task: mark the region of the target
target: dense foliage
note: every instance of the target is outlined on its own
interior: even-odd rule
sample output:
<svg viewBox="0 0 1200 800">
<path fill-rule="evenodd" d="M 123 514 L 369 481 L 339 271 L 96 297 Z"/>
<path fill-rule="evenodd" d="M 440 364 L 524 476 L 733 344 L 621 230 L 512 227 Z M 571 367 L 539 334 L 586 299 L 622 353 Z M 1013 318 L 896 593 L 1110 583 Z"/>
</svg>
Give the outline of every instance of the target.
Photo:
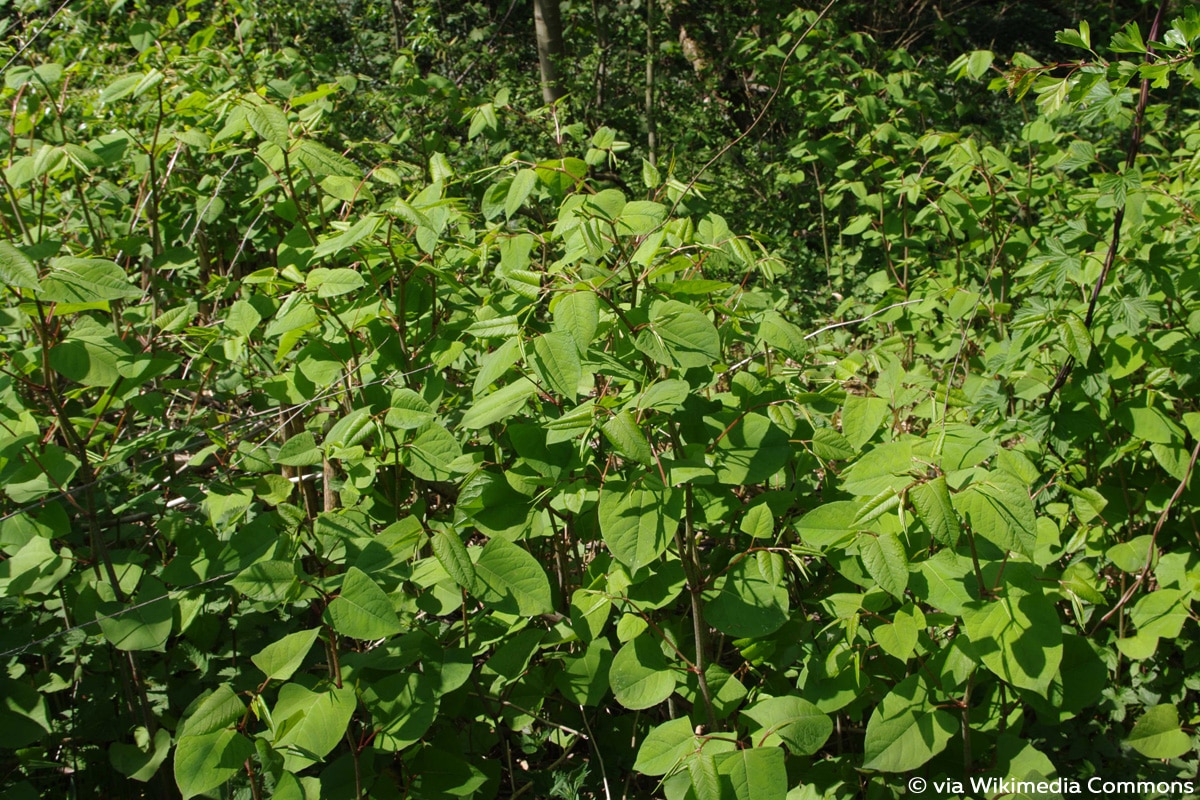
<svg viewBox="0 0 1200 800">
<path fill-rule="evenodd" d="M 1200 653 L 1193 602 L 1200 592 L 1195 465 L 1200 452 L 1199 14 L 1070 28 L 1022 53 L 979 49 L 978 32 L 920 17 L 888 43 L 861 32 L 877 15 L 750 3 L 703 15 L 686 3 L 560 4 L 571 63 L 560 103 L 541 104 L 530 10 L 524 4 L 429 6 L 256 2 L 8 3 L 0 161 L 0 659 L 0 785 L 5 797 L 558 798 L 761 799 L 905 795 L 921 777 L 937 796 L 1069 796 L 970 781 L 1075 781 L 1093 793 L 1195 796 Z M 962 52 L 941 52 L 928 41 L 948 31 Z"/>
</svg>

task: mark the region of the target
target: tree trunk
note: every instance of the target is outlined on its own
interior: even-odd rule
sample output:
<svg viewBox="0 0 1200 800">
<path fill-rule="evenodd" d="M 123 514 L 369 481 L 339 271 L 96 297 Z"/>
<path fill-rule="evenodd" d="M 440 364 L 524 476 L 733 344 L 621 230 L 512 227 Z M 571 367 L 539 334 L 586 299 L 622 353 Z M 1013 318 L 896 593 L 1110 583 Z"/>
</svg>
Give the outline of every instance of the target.
<svg viewBox="0 0 1200 800">
<path fill-rule="evenodd" d="M 557 0 L 534 0 L 534 15 L 542 94 L 545 104 L 553 103 L 564 95 L 560 79 L 558 69 L 564 50 L 559 6 Z"/>
</svg>

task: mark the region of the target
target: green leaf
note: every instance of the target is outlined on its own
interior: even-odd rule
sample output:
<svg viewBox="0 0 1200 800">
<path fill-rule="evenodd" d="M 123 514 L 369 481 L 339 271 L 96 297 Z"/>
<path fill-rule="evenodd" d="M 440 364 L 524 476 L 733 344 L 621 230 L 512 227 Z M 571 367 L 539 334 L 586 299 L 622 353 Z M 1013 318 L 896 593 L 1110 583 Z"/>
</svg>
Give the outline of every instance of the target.
<svg viewBox="0 0 1200 800">
<path fill-rule="evenodd" d="M 667 210 L 662 204 L 650 201 L 632 201 L 625 204 L 618 217 L 616 228 L 619 235 L 643 235 L 649 233 L 659 226 L 666 218 Z"/>
<path fill-rule="evenodd" d="M 949 547 L 956 546 L 960 533 L 959 521 L 954 509 L 944 476 L 939 475 L 936 479 L 916 485 L 908 490 L 907 496 L 911 500 L 917 516 L 936 540 Z"/>
<path fill-rule="evenodd" d="M 889 486 L 899 490 L 911 483 L 908 473 L 914 468 L 911 440 L 905 439 L 875 446 L 844 470 L 841 475 L 843 488 L 852 494 L 859 496 L 874 496 Z"/>
<path fill-rule="evenodd" d="M 0 677 L 0 746 L 13 750 L 35 744 L 43 739 L 52 730 L 45 697 L 36 690 L 29 682 Z"/>
<path fill-rule="evenodd" d="M 1081 365 L 1086 365 L 1092 350 L 1092 342 L 1090 334 L 1083 322 L 1076 316 L 1070 313 L 1059 328 L 1060 336 L 1069 354 Z"/>
<path fill-rule="evenodd" d="M 1045 597 L 1014 592 L 987 602 L 972 603 L 963 609 L 963 621 L 974 652 L 993 673 L 1015 686 L 1033 691 L 1045 696 L 1050 684 L 1058 673 L 1063 647 L 1062 623 L 1052 601 Z"/>
<path fill-rule="evenodd" d="M 499 612 L 532 616 L 553 612 L 553 607 L 549 580 L 542 566 L 533 556 L 520 546 L 501 538 L 492 538 L 482 549 L 475 564 L 479 599 Z"/>
<path fill-rule="evenodd" d="M 599 705 L 607 695 L 609 688 L 609 674 L 613 658 L 611 647 L 607 639 L 597 639 L 590 642 L 584 654 L 574 658 L 570 657 L 563 659 L 563 670 L 555 675 L 555 684 L 567 699 L 579 705 L 594 707 Z"/>
<path fill-rule="evenodd" d="M 579 352 L 586 353 L 595 335 L 599 322 L 599 302 L 594 292 L 590 288 L 584 287 L 578 290 L 568 292 L 558 297 L 552 306 L 554 330 L 560 332 L 564 332 L 571 336 Z"/>
<path fill-rule="evenodd" d="M 915 673 L 897 684 L 873 711 L 867 725 L 864 746 L 863 767 L 884 772 L 901 773 L 915 770 L 944 750 L 959 728 L 957 717 L 949 712 L 934 707 L 929 687 L 924 676 Z"/>
<path fill-rule="evenodd" d="M 826 460 L 845 460 L 852 459 L 856 453 L 855 449 L 841 433 L 832 428 L 826 427 L 820 427 L 813 431 L 812 445 L 813 451 L 818 458 Z"/>
<path fill-rule="evenodd" d="M 0 241 L 0 280 L 13 288 L 19 288 L 38 290 L 40 286 L 37 271 L 33 263 L 23 252 L 8 241 Z"/>
<path fill-rule="evenodd" d="M 106 639 L 115 647 L 122 650 L 163 650 L 172 627 L 173 605 L 162 583 L 151 577 L 146 577 L 132 603 L 127 606 L 119 603 L 103 603 L 97 610 L 97 618 Z"/>
<path fill-rule="evenodd" d="M 391 405 L 385 417 L 384 423 L 386 427 L 398 429 L 417 429 L 430 422 L 436 418 L 436 414 L 431 406 L 418 394 L 410 389 L 405 388 L 396 391 L 391 397 Z"/>
<path fill-rule="evenodd" d="M 301 139 L 295 144 L 292 152 L 298 162 L 318 177 L 335 176 L 361 178 L 362 172 L 358 166 L 340 154 L 310 139 Z"/>
<path fill-rule="evenodd" d="M 110 746 L 109 753 L 110 761 L 116 770 L 127 777 L 140 782 L 147 782 L 157 774 L 159 768 L 166 759 L 171 749 L 171 734 L 164 728 L 159 728 L 145 750 L 138 746 L 122 742 L 115 742 Z"/>
<path fill-rule="evenodd" d="M 54 370 L 69 379 L 85 386 L 113 386 L 121 377 L 121 366 L 131 360 L 132 354 L 120 339 L 111 334 L 96 335 L 90 330 L 83 334 L 73 334 L 50 350 L 50 363 Z"/>
<path fill-rule="evenodd" d="M 466 548 L 457 534 L 452 531 L 439 528 L 434 530 L 431 540 L 431 544 L 436 557 L 446 571 L 460 586 L 469 591 L 474 589 L 476 585 L 476 576 L 475 567 Z"/>
<path fill-rule="evenodd" d="M 973 593 L 977 584 L 970 560 L 960 556 L 950 550 L 941 550 L 931 558 L 918 563 L 919 573 L 910 577 L 910 582 L 918 582 L 913 591 L 915 595 L 936 608 L 955 616 L 961 615 L 967 604 L 979 598 Z"/>
<path fill-rule="evenodd" d="M 283 681 L 288 680 L 301 665 L 320 633 L 319 627 L 290 634 L 268 645 L 251 657 L 251 661 L 265 674 L 268 679 Z"/>
<path fill-rule="evenodd" d="M 765 482 L 786 465 L 794 453 L 793 446 L 787 433 L 776 425 L 767 417 L 757 413 L 746 413 L 725 435 L 716 445 L 715 450 L 718 483 L 730 485 L 751 485 Z"/>
<path fill-rule="evenodd" d="M 808 349 L 803 333 L 800 328 L 775 311 L 769 311 L 764 314 L 757 333 L 767 345 L 786 356 L 798 361 L 803 358 Z"/>
<path fill-rule="evenodd" d="M 230 582 L 230 586 L 248 598 L 262 602 L 277 603 L 283 602 L 297 583 L 295 566 L 292 561 L 275 560 L 259 561 L 248 567 Z"/>
<path fill-rule="evenodd" d="M 894 597 L 902 598 L 908 583 L 908 562 L 903 543 L 895 535 L 862 533 L 857 538 L 859 553 L 868 572 L 878 585 Z"/>
<path fill-rule="evenodd" d="M 244 762 L 254 754 L 254 745 L 234 729 L 224 729 L 216 732 L 194 736 L 182 736 L 176 745 L 174 761 L 174 773 L 176 782 L 184 800 L 199 795 L 207 794 L 220 787 L 244 769 Z"/>
<path fill-rule="evenodd" d="M 659 725 L 649 731 L 641 743 L 633 769 L 645 775 L 660 776 L 673 772 L 681 765 L 691 753 L 699 749 L 699 743 L 688 717 L 683 716 Z"/>
<path fill-rule="evenodd" d="M 537 386 L 527 378 L 519 377 L 511 383 L 475 400 L 474 404 L 465 412 L 460 423 L 461 427 L 467 429 L 480 429 L 504 420 L 516 414 L 537 391 Z"/>
<path fill-rule="evenodd" d="M 864 397 L 848 393 L 843 406 L 841 419 L 843 435 L 857 451 L 873 437 L 888 410 L 888 404 L 886 400 L 876 397 Z"/>
<path fill-rule="evenodd" d="M 331 457 L 335 457 L 334 452 L 358 445 L 373 432 L 374 426 L 370 408 L 357 408 L 341 418 L 326 432 L 323 445 L 327 454 Z"/>
<path fill-rule="evenodd" d="M 654 455 L 648 441 L 629 410 L 623 410 L 612 416 L 601 428 L 604 434 L 621 456 L 650 467 L 654 461 Z"/>
<path fill-rule="evenodd" d="M 765 539 L 773 537 L 774 533 L 775 521 L 770 508 L 766 503 L 760 503 L 747 509 L 739 525 L 739 530 L 754 538 L 760 538 Z"/>
<path fill-rule="evenodd" d="M 345 230 L 323 239 L 312 251 L 311 259 L 315 262 L 347 250 L 360 241 L 373 234 L 382 221 L 382 217 L 373 214 L 364 216 Z M 339 286 L 338 280 L 343 284 L 350 279 L 344 276 L 335 280 L 334 287 Z M 324 274 L 318 280 L 323 282 L 325 278 Z"/>
<path fill-rule="evenodd" d="M 661 177 L 657 168 L 646 159 L 642 159 L 642 179 L 644 186 L 648 189 L 655 189 L 661 182 Z"/>
<path fill-rule="evenodd" d="M 558 396 L 572 400 L 576 398 L 582 374 L 582 368 L 576 342 L 568 332 L 554 332 L 540 336 L 534 340 L 534 365 L 539 376 Z"/>
<path fill-rule="evenodd" d="M 326 613 L 333 628 L 341 635 L 364 640 L 382 639 L 400 632 L 402 628 L 391 601 L 381 588 L 366 574 L 356 567 L 350 567 L 347 571 L 339 594 L 327 608 Z"/>
<path fill-rule="evenodd" d="M 1160 410 L 1156 407 L 1137 407 L 1126 404 L 1118 407 L 1114 414 L 1116 421 L 1133 434 L 1134 437 L 1150 442 L 1169 444 L 1175 441 L 1180 441 L 1184 438 L 1182 430 Z"/>
<path fill-rule="evenodd" d="M 777 747 L 755 747 L 715 756 L 714 760 L 720 781 L 722 798 L 735 798 L 739 800 L 784 800 L 788 794 L 788 778 L 784 751 Z"/>
<path fill-rule="evenodd" d="M 669 300 L 655 305 L 651 315 L 650 326 L 637 337 L 636 346 L 657 362 L 669 367 L 687 369 L 713 365 L 720 357 L 720 340 L 716 329 L 711 320 L 695 307 L 679 301 Z"/>
<path fill-rule="evenodd" d="M 366 285 L 365 279 L 355 270 L 346 268 L 331 269 L 323 268 L 315 268 L 309 272 L 306 278 L 306 285 L 309 290 L 315 290 L 319 298 L 331 298 L 359 290 Z"/>
<path fill-rule="evenodd" d="M 506 196 L 504 209 L 506 218 L 511 218 L 523 205 L 537 183 L 537 173 L 532 169 L 522 169 L 513 177 Z"/>
<path fill-rule="evenodd" d="M 1002 548 L 1015 551 L 1032 559 L 1036 543 L 1036 517 L 1026 486 L 1012 475 L 999 471 L 991 471 L 979 482 L 975 483 L 952 497 L 952 504 L 963 516 L 974 532 Z"/>
<path fill-rule="evenodd" d="M 617 481 L 608 481 L 600 494 L 598 514 L 602 536 L 613 556 L 634 571 L 654 562 L 664 553 L 682 517 L 683 507 L 683 495 L 668 488 L 646 488 L 642 485 L 631 486 Z"/>
<path fill-rule="evenodd" d="M 88 303 L 141 297 L 141 291 L 130 284 L 125 273 L 117 263 L 108 260 L 91 258 L 59 257 L 52 262 L 51 270 L 42 281 L 38 297 L 45 301 L 68 303 Z"/>
<path fill-rule="evenodd" d="M 657 640 L 648 633 L 643 633 L 624 645 L 615 655 L 609 674 L 610 686 L 618 703 L 631 710 L 646 709 L 665 701 L 675 689 L 676 675 L 670 666 Z"/>
<path fill-rule="evenodd" d="M 1147 534 L 1117 544 L 1107 550 L 1105 554 L 1110 561 L 1122 571 L 1131 574 L 1140 573 L 1151 561 L 1151 548 L 1153 544 L 1153 537 Z"/>
<path fill-rule="evenodd" d="M 322 464 L 324 457 L 321 450 L 317 447 L 314 434 L 308 431 L 304 431 L 291 437 L 281 446 L 275 459 L 278 464 L 290 466 L 309 466 Z"/>
<path fill-rule="evenodd" d="M 276 106 L 268 104 L 250 105 L 246 111 L 246 119 L 250 126 L 260 137 L 284 150 L 288 149 L 290 134 L 289 126 L 286 114 Z"/>
<path fill-rule="evenodd" d="M 781 741 L 793 754 L 805 756 L 812 755 L 822 748 L 833 731 L 833 721 L 815 705 L 799 697 L 793 696 L 766 697 L 742 711 L 742 715 L 756 722 L 758 726 L 751 734 L 752 741 L 758 746 L 772 746 Z"/>
<path fill-rule="evenodd" d="M 920 632 L 925 626 L 925 617 L 921 609 L 911 603 L 907 604 L 893 615 L 892 622 L 877 626 L 872 632 L 876 641 L 884 651 L 902 661 L 906 661 L 911 657 L 918 642 Z"/>
<path fill-rule="evenodd" d="M 184 719 L 176 732 L 179 737 L 190 736 L 199 736 L 220 731 L 231 726 L 242 718 L 246 711 L 246 705 L 227 683 L 222 683 L 213 691 L 192 704 L 185 712 Z"/>
<path fill-rule="evenodd" d="M 1124 742 L 1146 757 L 1154 759 L 1173 759 L 1192 751 L 1191 737 L 1181 729 L 1177 707 L 1171 704 L 1160 704 L 1147 709 L 1137 722 Z"/>
<path fill-rule="evenodd" d="M 429 481 L 449 481 L 455 474 L 452 464 L 462 455 L 461 446 L 451 433 L 436 422 L 429 422 L 417 429 L 413 440 L 402 452 L 403 463 L 416 477 Z"/>
<path fill-rule="evenodd" d="M 1189 617 L 1189 602 L 1185 602 L 1187 596 L 1179 590 L 1171 588 L 1156 590 L 1141 597 L 1130 612 L 1130 619 L 1136 627 L 1139 635 L 1172 639 L 1180 635 L 1183 625 Z"/>
<path fill-rule="evenodd" d="M 844 543 L 851 539 L 856 529 L 855 525 L 859 504 L 853 501 L 834 501 L 820 506 L 805 514 L 795 525 L 796 530 L 802 541 L 810 547 L 820 550 L 824 550 Z"/>
<path fill-rule="evenodd" d="M 275 723 L 273 743 L 275 750 L 285 753 L 284 769 L 289 772 L 296 772 L 322 759 L 343 740 L 348 725 L 358 703 L 354 687 L 348 684 L 340 688 L 331 686 L 318 693 L 294 683 L 287 683 L 281 687 L 272 714 Z"/>
<path fill-rule="evenodd" d="M 786 582 L 775 580 L 775 575 L 766 575 L 755 558 L 742 558 L 717 580 L 711 593 L 706 593 L 703 614 L 705 620 L 715 628 L 735 638 L 763 637 L 775 632 L 785 624 L 789 617 L 790 601 Z"/>
</svg>

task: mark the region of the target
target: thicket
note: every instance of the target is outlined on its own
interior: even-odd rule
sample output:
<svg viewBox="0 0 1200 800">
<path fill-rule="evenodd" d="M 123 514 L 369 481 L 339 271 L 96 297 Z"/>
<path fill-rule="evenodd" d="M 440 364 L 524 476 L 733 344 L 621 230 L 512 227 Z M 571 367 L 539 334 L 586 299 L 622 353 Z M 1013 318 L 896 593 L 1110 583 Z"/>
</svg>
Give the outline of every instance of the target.
<svg viewBox="0 0 1200 800">
<path fill-rule="evenodd" d="M 783 799 L 905 795 L 910 777 L 1152 781 L 1149 796 L 1196 794 L 1199 646 L 1196 641 L 1200 340 L 1197 10 L 1076 26 L 1024 53 L 983 50 L 971 30 L 924 21 L 889 44 L 855 31 L 871 14 L 757 5 L 700 15 L 686 3 L 560 5 L 571 58 L 563 101 L 542 105 L 527 7 L 362 5 L 348 18 L 337 5 L 275 2 L 8 4 L 0 156 L 0 659 L 0 785 L 6 797 L 553 798 Z M 948 32 L 972 49 L 942 54 L 921 44 Z"/>
</svg>

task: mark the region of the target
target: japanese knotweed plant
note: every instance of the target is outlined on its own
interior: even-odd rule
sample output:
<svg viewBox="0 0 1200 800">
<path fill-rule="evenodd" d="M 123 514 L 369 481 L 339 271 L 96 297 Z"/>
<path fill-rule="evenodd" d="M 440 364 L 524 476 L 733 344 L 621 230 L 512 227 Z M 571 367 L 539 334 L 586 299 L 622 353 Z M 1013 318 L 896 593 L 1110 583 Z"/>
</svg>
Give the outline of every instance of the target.
<svg viewBox="0 0 1200 800">
<path fill-rule="evenodd" d="M 1194 121 L 1169 130 L 1167 109 L 1135 105 L 1131 80 L 1189 80 L 1197 17 L 1177 20 L 1147 61 L 1023 67 L 1011 80 L 1050 98 L 1010 152 L 951 132 L 897 133 L 839 248 L 873 231 L 887 264 L 837 321 L 815 321 L 769 279 L 780 266 L 715 212 L 699 211 L 691 184 L 644 163 L 638 197 L 589 176 L 624 149 L 612 130 L 598 129 L 582 153 L 512 154 L 481 172 L 435 152 L 420 176 L 383 164 L 367 171 L 326 137 L 340 83 L 314 85 L 288 55 L 259 54 L 239 8 L 216 21 L 173 11 L 156 47 L 135 34 L 130 55 L 74 53 L 7 73 L 3 98 L 16 112 L 7 136 L 0 272 L 5 285 L 0 451 L 4 693 L 0 730 L 7 795 L 369 797 L 655 796 L 703 800 L 902 794 L 909 775 L 1172 779 L 1194 775 L 1195 650 L 1185 631 L 1200 570 L 1184 522 L 1193 508 L 1197 310 L 1190 159 Z M 929 259 L 894 251 L 892 207 Z M 1153 149 L 1128 148 L 1129 125 L 1145 130 L 1158 119 Z M 1132 27 L 1114 45 L 1147 57 Z M 247 77 L 220 69 L 222 56 L 252 64 Z"/>
</svg>

